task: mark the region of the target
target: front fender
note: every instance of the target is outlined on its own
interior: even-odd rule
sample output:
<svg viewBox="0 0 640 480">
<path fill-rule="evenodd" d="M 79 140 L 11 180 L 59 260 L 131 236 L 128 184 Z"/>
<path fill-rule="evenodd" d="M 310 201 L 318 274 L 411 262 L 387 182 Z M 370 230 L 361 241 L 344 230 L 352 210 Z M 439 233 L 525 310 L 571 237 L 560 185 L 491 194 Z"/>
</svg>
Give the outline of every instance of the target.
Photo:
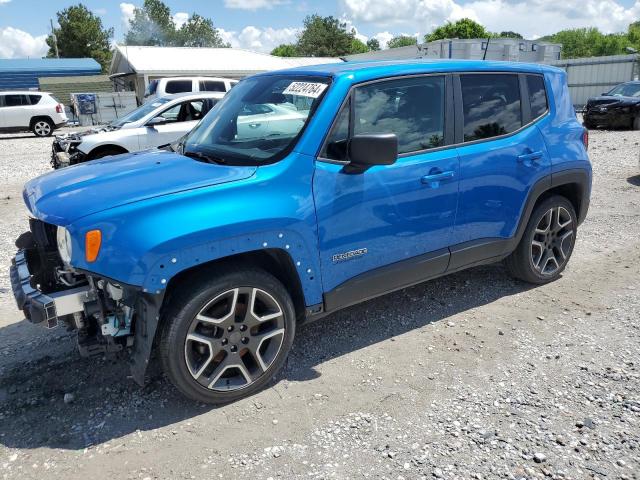
<svg viewBox="0 0 640 480">
<path fill-rule="evenodd" d="M 102 243 L 98 259 L 90 264 L 80 255 L 74 255 L 73 266 L 155 293 L 162 292 L 173 277 L 184 270 L 215 260 L 238 254 L 267 249 L 280 249 L 289 255 L 298 271 L 307 306 L 322 302 L 322 287 L 318 253 L 315 211 L 311 189 L 313 158 L 301 154 L 293 153 L 279 163 L 259 167 L 254 176 L 243 180 L 166 195 L 125 205 L 81 218 L 68 227 L 74 239 L 82 238 L 85 232 L 92 229 L 101 229 Z"/>
</svg>

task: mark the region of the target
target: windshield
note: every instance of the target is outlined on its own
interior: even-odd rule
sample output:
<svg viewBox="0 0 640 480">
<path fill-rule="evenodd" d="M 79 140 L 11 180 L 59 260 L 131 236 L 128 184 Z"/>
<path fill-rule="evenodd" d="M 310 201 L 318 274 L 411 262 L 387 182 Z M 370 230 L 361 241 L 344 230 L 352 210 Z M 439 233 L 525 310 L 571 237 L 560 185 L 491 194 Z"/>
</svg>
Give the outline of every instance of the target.
<svg viewBox="0 0 640 480">
<path fill-rule="evenodd" d="M 287 76 L 275 75 L 249 78 L 241 82 L 230 91 L 193 130 L 186 138 L 180 149 L 186 154 L 204 161 L 210 159 L 231 164 L 255 165 L 273 162 L 281 158 L 290 151 L 317 107 L 330 81 L 325 77 Z"/>
<path fill-rule="evenodd" d="M 615 96 L 638 97 L 640 97 L 640 84 L 621 84 L 612 89 L 607 95 Z"/>
<path fill-rule="evenodd" d="M 132 123 L 141 119 L 162 105 L 170 101 L 170 99 L 165 98 L 161 98 L 148 103 L 143 105 L 124 116 L 116 120 L 110 124 L 113 127 L 120 127 L 128 123 Z"/>
</svg>

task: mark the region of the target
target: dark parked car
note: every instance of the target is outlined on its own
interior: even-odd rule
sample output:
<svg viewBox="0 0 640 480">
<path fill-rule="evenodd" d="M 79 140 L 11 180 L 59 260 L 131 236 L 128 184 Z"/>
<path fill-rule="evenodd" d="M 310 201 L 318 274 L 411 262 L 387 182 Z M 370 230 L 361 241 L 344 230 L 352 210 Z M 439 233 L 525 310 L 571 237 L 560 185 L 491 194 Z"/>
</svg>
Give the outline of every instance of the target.
<svg viewBox="0 0 640 480">
<path fill-rule="evenodd" d="M 599 96 L 590 98 L 587 102 L 584 114 L 584 125 L 588 128 L 595 128 L 599 127 L 612 128 L 631 128 L 635 130 L 640 130 L 640 81 L 631 81 L 619 85 L 615 87 L 610 91 Z"/>
</svg>

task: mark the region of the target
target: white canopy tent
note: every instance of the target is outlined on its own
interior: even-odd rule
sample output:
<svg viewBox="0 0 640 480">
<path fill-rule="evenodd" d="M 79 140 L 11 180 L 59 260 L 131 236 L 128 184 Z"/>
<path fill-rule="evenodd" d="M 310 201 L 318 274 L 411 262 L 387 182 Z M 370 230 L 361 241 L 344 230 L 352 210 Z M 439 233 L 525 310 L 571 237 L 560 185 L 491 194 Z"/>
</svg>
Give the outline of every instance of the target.
<svg viewBox="0 0 640 480">
<path fill-rule="evenodd" d="M 124 89 L 135 90 L 141 99 L 149 80 L 166 77 L 185 76 L 212 76 L 239 79 L 256 73 L 300 66 L 328 63 L 340 63 L 342 59 L 330 57 L 279 57 L 237 48 L 203 48 L 139 46 L 116 46 L 109 73 L 112 79 L 117 79 L 117 83 Z"/>
</svg>

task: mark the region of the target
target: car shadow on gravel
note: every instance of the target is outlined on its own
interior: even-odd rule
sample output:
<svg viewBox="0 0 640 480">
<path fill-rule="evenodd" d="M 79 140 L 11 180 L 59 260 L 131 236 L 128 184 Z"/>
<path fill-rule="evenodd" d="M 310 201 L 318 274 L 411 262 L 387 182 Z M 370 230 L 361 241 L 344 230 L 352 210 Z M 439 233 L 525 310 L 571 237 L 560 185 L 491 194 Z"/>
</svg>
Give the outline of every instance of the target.
<svg viewBox="0 0 640 480">
<path fill-rule="evenodd" d="M 0 444 L 10 448 L 33 449 L 42 447 L 78 450 L 119 438 L 137 430 L 148 431 L 163 427 L 200 415 L 217 408 L 185 400 L 163 377 L 156 362 L 151 368 L 150 377 L 144 388 L 138 387 L 129 376 L 128 365 L 121 359 L 110 357 L 84 359 L 79 356 L 69 338 L 60 338 L 67 343 L 62 353 L 59 348 L 48 349 L 40 343 L 26 345 L 20 355 L 31 359 L 3 370 L 0 382 Z M 531 286 L 510 279 L 500 264 L 476 268 L 402 290 L 341 311 L 299 329 L 293 349 L 285 367 L 272 384 L 287 381 L 307 381 L 320 376 L 315 367 L 327 361 L 362 349 L 465 311 L 526 290 Z M 3 334 L 6 328 L 0 329 L 0 340 Z M 425 335 L 425 342 L 434 341 Z M 237 408 L 232 405 L 218 409 Z"/>
<path fill-rule="evenodd" d="M 627 180 L 628 183 L 635 186 L 640 186 L 640 175 L 633 175 L 635 176 L 628 177 Z"/>
</svg>

